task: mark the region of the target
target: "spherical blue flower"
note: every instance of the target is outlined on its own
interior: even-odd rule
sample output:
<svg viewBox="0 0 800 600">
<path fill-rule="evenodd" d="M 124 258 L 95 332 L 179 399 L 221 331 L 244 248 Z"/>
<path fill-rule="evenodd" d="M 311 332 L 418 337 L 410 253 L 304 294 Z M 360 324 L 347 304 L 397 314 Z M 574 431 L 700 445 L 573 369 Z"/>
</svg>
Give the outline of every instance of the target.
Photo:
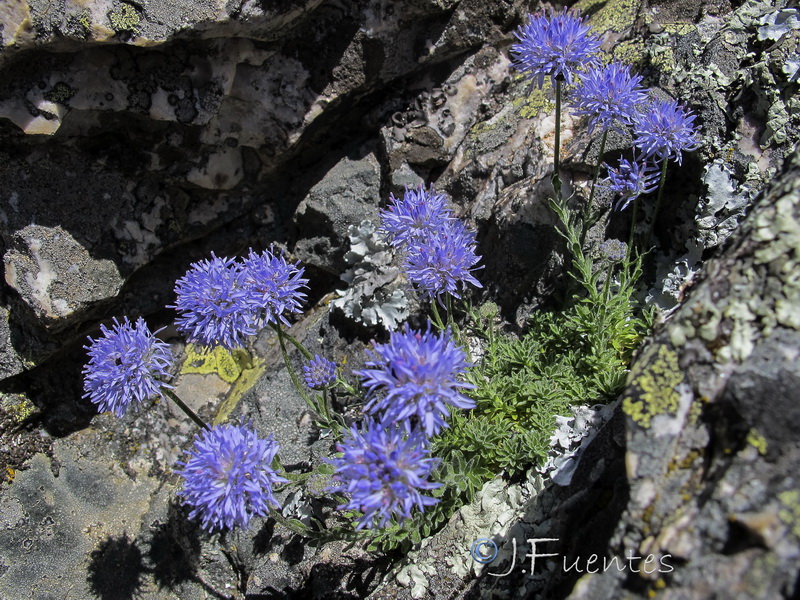
<svg viewBox="0 0 800 600">
<path fill-rule="evenodd" d="M 656 100 L 636 113 L 633 124 L 634 132 L 634 145 L 642 150 L 644 158 L 654 157 L 659 161 L 673 159 L 682 164 L 682 150 L 690 151 L 696 149 L 699 145 L 698 134 L 694 127 L 696 116 L 689 112 L 675 100 L 671 101 Z"/>
<path fill-rule="evenodd" d="M 388 243 L 395 247 L 404 247 L 409 244 L 429 238 L 446 222 L 452 219 L 451 211 L 446 207 L 446 198 L 444 194 L 437 194 L 432 187 L 427 192 L 422 184 L 415 190 L 406 188 L 402 201 L 391 195 L 387 209 L 381 211 L 381 231 L 385 236 Z"/>
<path fill-rule="evenodd" d="M 629 203 L 641 195 L 652 192 L 658 187 L 659 172 L 653 165 L 647 162 L 629 161 L 621 157 L 617 168 L 606 165 L 609 177 L 603 180 L 603 184 L 618 195 L 620 199 L 615 206 L 615 210 L 624 210 Z"/>
<path fill-rule="evenodd" d="M 460 389 L 468 389 L 474 387 L 457 379 L 469 366 L 464 350 L 451 340 L 449 329 L 439 333 L 430 332 L 430 324 L 426 332 L 409 331 L 392 333 L 389 342 L 385 344 L 375 344 L 373 350 L 367 350 L 366 368 L 354 373 L 363 379 L 363 385 L 368 391 L 368 401 L 364 409 L 371 414 L 380 414 L 383 424 L 397 423 L 411 431 L 413 425 L 431 437 L 448 425 L 445 420 L 449 415 L 448 407 L 470 409 L 475 407 L 475 402 L 460 393 Z"/>
<path fill-rule="evenodd" d="M 404 269 L 409 280 L 431 298 L 437 298 L 441 295 L 447 293 L 460 298 L 459 290 L 470 284 L 480 288 L 481 284 L 471 273 L 477 269 L 476 264 L 481 258 L 476 253 L 476 244 L 474 232 L 468 230 L 461 221 L 453 219 L 444 222 L 425 239 L 409 245 L 406 249 Z"/>
<path fill-rule="evenodd" d="M 599 251 L 604 255 L 612 262 L 620 262 L 626 258 L 627 254 L 627 243 L 612 238 L 600 244 Z"/>
<path fill-rule="evenodd" d="M 276 255 L 271 247 L 259 254 L 250 250 L 248 258 L 243 263 L 247 293 L 246 303 L 258 320 L 261 327 L 267 323 L 277 323 L 278 319 L 288 326 L 287 313 L 299 313 L 306 294 L 300 290 L 305 287 L 309 280 L 302 277 L 305 269 L 298 267 L 299 263 L 288 263 L 282 253 Z"/>
<path fill-rule="evenodd" d="M 419 492 L 439 488 L 441 484 L 428 482 L 427 478 L 438 463 L 438 459 L 428 457 L 429 450 L 423 437 L 418 431 L 406 437 L 401 429 L 395 426 L 388 428 L 372 420 L 367 420 L 360 432 L 354 424 L 336 449 L 344 455 L 330 460 L 335 469 L 333 480 L 344 485 L 351 498 L 349 502 L 338 507 L 345 510 L 360 510 L 363 514 L 357 525 L 357 529 L 380 527 L 385 527 L 394 515 L 399 522 L 411 517 L 411 509 L 416 506 L 421 512 L 428 506 L 435 504 L 440 500 L 423 495 Z M 342 489 L 337 486 L 331 486 L 327 490 L 336 492 Z"/>
<path fill-rule="evenodd" d="M 330 386 L 336 379 L 336 363 L 318 355 L 313 358 L 308 365 L 303 366 L 303 370 L 305 382 L 311 389 L 320 390 Z"/>
<path fill-rule="evenodd" d="M 178 329 L 185 334 L 188 340 L 210 348 L 220 345 L 228 349 L 242 347 L 245 343 L 246 337 L 256 333 L 255 316 L 248 305 L 249 291 L 241 265 L 233 259 L 219 258 L 212 253 L 212 260 L 203 260 L 193 264 L 185 276 L 177 281 L 175 289 L 177 296 L 176 304 L 170 308 L 176 308 L 181 315 L 175 322 Z"/>
<path fill-rule="evenodd" d="M 149 330 L 143 318 L 139 317 L 134 325 L 125 317 L 121 325 L 115 317 L 113 326 L 110 330 L 101 324 L 102 337 L 94 340 L 89 337 L 90 345 L 86 346 L 90 359 L 88 364 L 83 368 L 85 394 L 102 412 L 111 411 L 118 417 L 123 417 L 133 399 L 139 404 L 150 398 L 162 396 L 161 389 L 173 387 L 161 381 L 170 376 L 168 369 L 174 360 L 168 344 L 158 339 Z"/>
<path fill-rule="evenodd" d="M 561 13 L 551 9 L 549 16 L 544 13 L 529 16 L 528 23 L 521 26 L 513 33 L 520 42 L 512 46 L 513 63 L 516 68 L 524 73 L 541 88 L 544 84 L 545 77 L 550 77 L 554 87 L 556 78 L 571 84 L 579 72 L 598 62 L 597 54 L 601 43 L 599 37 L 592 33 L 578 13 L 564 9 Z"/>
<path fill-rule="evenodd" d="M 577 115 L 589 115 L 589 131 L 591 134 L 596 126 L 605 131 L 615 123 L 630 125 L 636 112 L 636 107 L 646 101 L 646 94 L 640 85 L 642 77 L 637 75 L 631 76 L 630 67 L 616 62 L 591 69 L 582 79 L 581 83 L 571 93 L 572 104 Z"/>
<path fill-rule="evenodd" d="M 183 489 L 178 493 L 191 508 L 190 518 L 201 518 L 203 528 L 210 532 L 239 526 L 245 529 L 253 516 L 265 516 L 270 506 L 281 508 L 273 494 L 273 485 L 288 482 L 270 467 L 280 446 L 271 438 L 261 439 L 246 426 L 220 425 L 195 436 L 193 448 L 187 452 L 189 457 L 187 462 L 177 462 L 183 469 L 175 471 L 184 481 Z"/>
</svg>

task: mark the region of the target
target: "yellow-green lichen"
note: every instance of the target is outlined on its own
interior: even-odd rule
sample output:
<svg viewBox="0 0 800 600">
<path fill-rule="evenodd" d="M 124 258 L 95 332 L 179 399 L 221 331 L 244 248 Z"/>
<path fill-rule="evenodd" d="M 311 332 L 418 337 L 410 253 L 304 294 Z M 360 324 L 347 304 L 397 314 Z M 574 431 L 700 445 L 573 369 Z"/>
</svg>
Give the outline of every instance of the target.
<svg viewBox="0 0 800 600">
<path fill-rule="evenodd" d="M 691 23 L 683 22 L 675 22 L 671 23 L 662 23 L 665 32 L 672 35 L 684 36 L 694 31 L 697 29 L 695 25 Z"/>
<path fill-rule="evenodd" d="M 690 451 L 686 456 L 681 459 L 675 458 L 669 464 L 667 468 L 667 473 L 670 474 L 677 470 L 688 470 L 692 468 L 696 461 L 702 457 L 701 451 L 695 449 Z"/>
<path fill-rule="evenodd" d="M 52 89 L 45 93 L 44 97 L 46 100 L 64 105 L 75 95 L 76 91 L 66 83 L 60 81 L 55 84 Z"/>
<path fill-rule="evenodd" d="M 224 381 L 231 384 L 237 381 L 243 370 L 251 361 L 249 354 L 243 350 L 236 350 L 231 352 L 219 346 L 212 350 L 199 349 L 190 343 L 186 348 L 186 357 L 181 368 L 181 374 L 216 374 Z"/>
<path fill-rule="evenodd" d="M 138 26 L 141 21 L 141 15 L 131 4 L 121 3 L 117 10 L 108 12 L 108 17 L 113 30 L 117 32 L 125 31 L 134 32 L 138 32 Z"/>
<path fill-rule="evenodd" d="M 790 530 L 796 537 L 800 538 L 800 491 L 796 490 L 788 490 L 778 494 L 778 499 L 781 504 L 778 514 L 780 520 L 789 526 Z"/>
<path fill-rule="evenodd" d="M 236 407 L 245 393 L 253 387 L 265 371 L 265 364 L 260 360 L 256 360 L 251 367 L 243 369 L 230 392 L 223 402 L 218 407 L 213 418 L 213 425 L 217 425 L 225 422 Z"/>
<path fill-rule="evenodd" d="M 91 32 L 91 21 L 90 14 L 88 10 L 84 10 L 78 15 L 77 20 L 79 24 L 83 27 L 86 33 Z"/>
<path fill-rule="evenodd" d="M 694 400 L 689 408 L 688 419 L 688 423 L 693 426 L 697 424 L 702 414 L 703 407 L 701 401 Z"/>
<path fill-rule="evenodd" d="M 530 93 L 523 97 L 518 97 L 513 100 L 513 104 L 514 112 L 518 113 L 521 117 L 527 119 L 534 118 L 542 114 L 551 114 L 555 109 L 555 104 L 551 97 L 552 94 L 550 80 L 546 80 L 543 88 L 534 88 Z"/>
<path fill-rule="evenodd" d="M 748 432 L 746 439 L 746 443 L 751 446 L 755 447 L 762 456 L 767 454 L 767 441 L 755 428 L 751 428 Z"/>
<path fill-rule="evenodd" d="M 648 49 L 649 55 L 649 63 L 654 67 L 666 73 L 669 73 L 673 71 L 676 64 L 677 64 L 672 47 L 668 46 L 654 46 Z"/>
<path fill-rule="evenodd" d="M 613 58 L 617 61 L 632 65 L 639 71 L 644 62 L 646 55 L 644 46 L 641 40 L 634 39 L 622 41 L 615 45 L 612 51 Z"/>
<path fill-rule="evenodd" d="M 23 424 L 29 419 L 38 414 L 38 409 L 24 394 L 0 394 L 0 406 L 8 419 L 16 426 Z"/>
<path fill-rule="evenodd" d="M 641 372 L 631 374 L 631 382 L 626 391 L 626 395 L 623 401 L 623 409 L 635 423 L 644 428 L 648 428 L 653 417 L 663 414 L 676 414 L 680 403 L 680 394 L 676 389 L 679 384 L 683 382 L 683 375 L 679 367 L 677 354 L 665 345 L 659 345 L 655 350 L 651 349 L 641 356 L 637 364 L 644 365 Z"/>
<path fill-rule="evenodd" d="M 595 32 L 602 34 L 609 32 L 620 33 L 632 27 L 639 13 L 642 4 L 641 0 L 581 0 L 573 6 L 584 14 L 590 14 L 588 22 Z"/>
</svg>

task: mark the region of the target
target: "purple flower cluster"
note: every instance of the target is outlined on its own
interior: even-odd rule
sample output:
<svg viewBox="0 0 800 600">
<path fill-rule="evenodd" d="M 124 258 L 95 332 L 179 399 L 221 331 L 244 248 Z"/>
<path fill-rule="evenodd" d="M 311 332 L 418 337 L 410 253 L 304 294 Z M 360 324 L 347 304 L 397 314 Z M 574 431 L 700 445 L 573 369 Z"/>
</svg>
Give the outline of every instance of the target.
<svg viewBox="0 0 800 600">
<path fill-rule="evenodd" d="M 260 327 L 280 321 L 288 325 L 286 314 L 300 312 L 305 293 L 301 291 L 308 281 L 302 277 L 304 269 L 267 249 L 259 255 L 252 251 L 244 262 L 226 258 L 218 258 L 212 252 L 212 258 L 194 263 L 184 277 L 177 281 L 175 289 L 177 299 L 174 307 L 180 314 L 175 324 L 189 341 L 208 347 L 221 346 L 232 349 L 244 346 L 247 337 L 255 334 Z"/>
<path fill-rule="evenodd" d="M 162 396 L 162 389 L 173 387 L 162 381 L 170 376 L 168 370 L 174 359 L 168 345 L 151 334 L 142 316 L 132 325 L 126 316 L 121 324 L 115 319 L 111 329 L 101 324 L 102 337 L 93 340 L 89 338 L 90 344 L 86 347 L 90 360 L 83 370 L 85 395 L 103 411 L 111 411 L 118 417 L 124 416 L 131 402 L 141 403 L 150 398 Z"/>
<path fill-rule="evenodd" d="M 387 209 L 381 212 L 381 229 L 389 242 L 404 253 L 404 267 L 409 280 L 431 298 L 439 298 L 443 293 L 459 297 L 459 291 L 468 284 L 483 287 L 473 275 L 480 257 L 476 254 L 477 244 L 474 233 L 455 217 L 447 206 L 445 196 L 421 186 L 415 190 L 407 189 L 402 200 L 390 195 L 390 203 Z"/>
<path fill-rule="evenodd" d="M 634 145 L 642 151 L 644 158 L 654 157 L 658 162 L 672 159 L 682 165 L 682 151 L 688 151 L 696 149 L 699 145 L 699 140 L 694 125 L 695 116 L 689 112 L 675 100 L 671 101 L 656 100 L 637 113 L 633 124 L 634 136 Z"/>
<path fill-rule="evenodd" d="M 438 502 L 435 498 L 424 496 L 419 492 L 436 489 L 442 485 L 426 480 L 439 461 L 429 457 L 429 449 L 423 436 L 418 430 L 407 436 L 401 427 L 395 426 L 387 427 L 373 420 L 367 420 L 360 431 L 354 424 L 336 449 L 343 455 L 330 461 L 335 469 L 333 481 L 343 484 L 351 499 L 338 508 L 358 510 L 364 514 L 359 520 L 357 528 L 385 527 L 394 516 L 399 522 L 411 516 L 411 510 L 415 506 L 421 510 Z M 330 486 L 329 491 L 341 491 L 340 486 Z"/>
<path fill-rule="evenodd" d="M 545 77 L 576 85 L 569 92 L 569 101 L 576 114 L 588 116 L 589 133 L 598 128 L 604 132 L 613 127 L 629 127 L 633 129 L 634 145 L 639 151 L 639 163 L 621 159 L 618 169 L 609 168 L 608 187 L 621 196 L 616 208 L 623 209 L 639 195 L 653 191 L 657 186 L 657 164 L 666 160 L 682 161 L 682 152 L 694 150 L 699 146 L 699 138 L 694 122 L 696 117 L 677 102 L 648 99 L 647 92 L 641 87 L 642 77 L 630 74 L 630 68 L 615 62 L 601 66 L 597 54 L 601 42 L 590 30 L 578 13 L 565 10 L 529 15 L 529 21 L 517 29 L 515 35 L 519 41 L 511 50 L 514 65 L 542 88 Z"/>
<path fill-rule="evenodd" d="M 432 235 L 452 219 L 452 212 L 448 209 L 445 195 L 436 193 L 432 187 L 427 192 L 424 187 L 420 186 L 416 190 L 407 188 L 402 199 L 398 199 L 391 193 L 387 210 L 381 211 L 381 231 L 389 244 L 396 248 L 402 248 L 424 242 Z"/>
<path fill-rule="evenodd" d="M 447 427 L 446 419 L 451 408 L 471 409 L 476 403 L 459 392 L 472 386 L 458 380 L 469 365 L 464 352 L 450 337 L 450 332 L 434 333 L 429 329 L 423 332 L 409 331 L 392 333 L 388 344 L 375 344 L 369 354 L 364 369 L 356 371 L 367 391 L 365 410 L 370 416 L 360 431 L 354 426 L 338 449 L 344 455 L 331 461 L 336 470 L 334 480 L 344 485 L 352 500 L 339 508 L 359 509 L 363 514 L 357 528 L 385 527 L 393 516 L 400 522 L 409 516 L 414 505 L 421 510 L 439 501 L 419 493 L 441 486 L 426 480 L 438 461 L 429 457 L 429 438 Z"/>
<path fill-rule="evenodd" d="M 639 107 L 646 101 L 646 94 L 641 86 L 642 76 L 631 76 L 630 67 L 616 62 L 607 65 L 591 69 L 571 94 L 572 104 L 577 115 L 589 115 L 589 132 L 592 133 L 596 127 L 606 130 L 617 124 L 631 125 Z"/>
<path fill-rule="evenodd" d="M 209 347 L 220 345 L 227 349 L 231 349 L 243 346 L 247 337 L 256 333 L 255 323 L 251 313 L 247 308 L 247 289 L 245 283 L 245 275 L 239 263 L 233 259 L 216 257 L 212 252 L 212 258 L 194 263 L 184 277 L 177 281 L 175 289 L 177 296 L 175 307 L 181 315 L 175 321 L 178 329 L 192 342 Z"/>
<path fill-rule="evenodd" d="M 321 390 L 333 384 L 336 380 L 336 363 L 318 355 L 316 355 L 307 365 L 303 366 L 304 379 L 308 387 L 315 390 Z"/>
<path fill-rule="evenodd" d="M 267 514 L 270 506 L 281 508 L 273 495 L 273 485 L 289 482 L 270 467 L 280 446 L 271 438 L 260 439 L 255 432 L 244 426 L 222 425 L 202 432 L 195 437 L 193 448 L 187 452 L 189 459 L 185 462 L 177 463 L 184 468 L 175 472 L 185 481 L 179 494 L 192 509 L 190 518 L 200 517 L 204 529 L 211 532 L 240 526 L 246 528 L 253 516 L 263 516 Z"/>
<path fill-rule="evenodd" d="M 410 281 L 422 290 L 424 294 L 435 299 L 446 293 L 460 299 L 459 290 L 470 284 L 480 288 L 482 284 L 472 275 L 480 258 L 476 253 L 477 244 L 474 233 L 466 228 L 462 222 L 457 220 L 450 220 L 442 223 L 435 235 L 423 242 L 408 246 L 405 257 L 405 271 Z"/>
<path fill-rule="evenodd" d="M 655 166 L 646 161 L 640 162 L 635 161 L 631 162 L 621 157 L 617 168 L 606 165 L 608 172 L 608 178 L 603 182 L 620 197 L 614 209 L 619 210 L 624 210 L 632 200 L 643 194 L 652 192 L 657 188 L 659 173 Z"/>
<path fill-rule="evenodd" d="M 354 372 L 362 379 L 364 387 L 368 390 L 368 401 L 364 408 L 369 414 L 380 415 L 380 420 L 384 425 L 397 424 L 409 432 L 414 428 L 420 429 L 428 436 L 433 436 L 447 426 L 445 419 L 450 415 L 448 407 L 470 409 L 476 407 L 473 400 L 461 394 L 459 390 L 474 387 L 458 380 L 469 365 L 464 351 L 451 339 L 449 331 L 434 333 L 429 329 L 424 332 L 409 331 L 392 333 L 389 342 L 385 344 L 375 344 L 373 350 L 367 351 L 368 357 L 364 369 Z"/>
<path fill-rule="evenodd" d="M 278 319 L 288 326 L 287 313 L 302 313 L 301 306 L 306 294 L 300 290 L 305 287 L 309 280 L 302 277 L 304 270 L 296 264 L 288 263 L 282 254 L 276 255 L 270 248 L 259 254 L 250 250 L 248 258 L 244 262 L 242 268 L 245 275 L 245 285 L 247 292 L 246 303 L 256 317 L 256 322 L 262 327 L 268 323 L 276 323 Z"/>
<path fill-rule="evenodd" d="M 600 48 L 600 38 L 591 32 L 590 28 L 578 14 L 564 9 L 561 13 L 551 9 L 549 16 L 544 12 L 538 15 L 530 15 L 528 22 L 517 29 L 515 35 L 519 41 L 511 47 L 514 66 L 525 74 L 541 88 L 544 84 L 545 78 L 550 77 L 554 87 L 557 78 L 571 85 L 582 70 L 598 62 L 597 53 Z"/>
</svg>

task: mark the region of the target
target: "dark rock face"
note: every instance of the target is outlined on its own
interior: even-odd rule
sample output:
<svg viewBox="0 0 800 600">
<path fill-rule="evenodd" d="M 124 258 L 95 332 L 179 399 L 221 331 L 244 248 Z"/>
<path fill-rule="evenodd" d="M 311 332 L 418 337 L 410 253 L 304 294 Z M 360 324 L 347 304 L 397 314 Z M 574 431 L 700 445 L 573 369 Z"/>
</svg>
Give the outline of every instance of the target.
<svg viewBox="0 0 800 600">
<path fill-rule="evenodd" d="M 800 151 L 740 228 L 725 253 L 707 263 L 704 277 L 690 292 L 686 302 L 638 356 L 614 418 L 608 423 L 583 456 L 570 486 L 538 495 L 519 524 L 518 545 L 532 538 L 557 538 L 538 553 L 557 552 L 557 556 L 534 578 L 517 573 L 506 579 L 479 579 L 465 595 L 474 598 L 526 589 L 530 598 L 668 598 L 792 598 L 798 593 L 798 485 L 795 466 L 800 459 L 798 369 L 799 337 L 795 310 L 775 310 L 775 306 L 798 306 L 800 293 L 792 267 L 800 249 Z M 548 503 L 555 508 L 546 519 L 541 514 Z"/>
</svg>

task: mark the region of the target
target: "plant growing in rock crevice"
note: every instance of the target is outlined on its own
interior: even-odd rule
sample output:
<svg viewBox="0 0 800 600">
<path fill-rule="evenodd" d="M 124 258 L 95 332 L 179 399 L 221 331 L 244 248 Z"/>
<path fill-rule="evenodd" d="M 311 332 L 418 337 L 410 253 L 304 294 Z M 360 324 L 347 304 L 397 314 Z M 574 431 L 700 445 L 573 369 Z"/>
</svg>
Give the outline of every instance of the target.
<svg viewBox="0 0 800 600">
<path fill-rule="evenodd" d="M 557 416 L 568 413 L 572 405 L 606 402 L 615 398 L 623 386 L 631 357 L 649 325 L 634 297 L 643 259 L 635 235 L 636 199 L 659 188 L 656 206 L 661 202 L 667 160 L 681 161 L 682 152 L 698 146 L 692 116 L 676 102 L 647 102 L 638 77 L 616 63 L 599 68 L 599 40 L 576 14 L 566 11 L 533 17 L 517 34 L 516 63 L 539 87 L 547 77 L 554 82 L 557 112 L 552 206 L 571 257 L 569 296 L 560 310 L 534 313 L 521 337 L 499 333 L 492 305 L 470 306 L 469 291 L 480 286 L 476 236 L 432 186 L 406 190 L 402 198 L 390 197 L 378 230 L 369 221 L 350 228 L 352 268 L 343 277 L 352 288 L 332 304 L 360 322 L 395 329 L 407 315 L 404 291 L 389 288 L 398 275 L 390 248 L 402 254 L 402 272 L 431 314 L 424 328 L 391 331 L 388 342 L 371 346 L 365 367 L 353 373 L 359 385 L 348 382 L 334 362 L 312 354 L 287 331 L 289 315 L 302 313 L 306 282 L 302 267 L 270 249 L 242 260 L 213 257 L 197 263 L 176 283 L 177 328 L 191 341 L 211 347 L 237 348 L 264 326 L 275 332 L 289 375 L 320 429 L 328 433 L 337 452 L 313 473 L 287 473 L 280 464 L 278 441 L 260 438 L 247 424 L 206 426 L 165 384 L 168 360 L 161 343 L 141 330 L 134 336 L 128 320 L 90 345 L 91 360 L 85 371 L 87 395 L 99 405 L 121 414 L 131 399 L 105 398 L 97 390 L 105 378 L 124 377 L 119 393 L 138 400 L 167 394 L 202 428 L 178 473 L 185 485 L 179 493 L 209 532 L 247 526 L 254 517 L 269 515 L 299 534 L 368 538 L 372 549 L 407 548 L 441 527 L 458 507 L 471 500 L 483 484 L 500 473 L 513 478 L 546 460 Z M 610 169 L 605 184 L 622 196 L 618 209 L 633 201 L 632 232 L 628 243 L 594 256 L 584 248 L 585 235 L 594 218 L 589 209 L 602 165 L 598 160 L 589 200 L 578 214 L 571 212 L 562 197 L 559 128 L 562 93 L 603 137 L 614 127 L 632 127 L 638 154 Z M 321 533 L 327 525 L 316 520 L 312 527 L 284 517 L 274 494 L 285 486 L 304 486 L 314 474 L 329 478 L 326 487 L 348 527 Z M 334 412 L 327 393 L 333 389 L 363 401 L 364 422 L 355 424 Z M 306 358 L 302 383 L 288 354 L 287 341 Z M 102 350 L 118 338 L 129 345 L 112 353 Z M 128 337 L 147 344 L 138 355 Z M 471 358 L 467 349 L 480 346 L 481 357 Z"/>
</svg>

